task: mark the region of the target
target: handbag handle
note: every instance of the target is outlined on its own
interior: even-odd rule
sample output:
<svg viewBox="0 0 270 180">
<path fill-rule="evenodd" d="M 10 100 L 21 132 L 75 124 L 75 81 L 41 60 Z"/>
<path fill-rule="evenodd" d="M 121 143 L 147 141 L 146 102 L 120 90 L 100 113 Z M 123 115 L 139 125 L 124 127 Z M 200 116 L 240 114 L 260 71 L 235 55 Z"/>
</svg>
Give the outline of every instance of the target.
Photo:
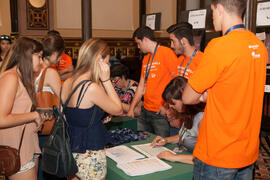
<svg viewBox="0 0 270 180">
<path fill-rule="evenodd" d="M 41 92 L 43 87 L 45 77 L 46 73 L 46 72 L 48 68 L 46 67 L 43 71 L 39 81 L 38 87 L 38 91 L 36 92 Z"/>
</svg>

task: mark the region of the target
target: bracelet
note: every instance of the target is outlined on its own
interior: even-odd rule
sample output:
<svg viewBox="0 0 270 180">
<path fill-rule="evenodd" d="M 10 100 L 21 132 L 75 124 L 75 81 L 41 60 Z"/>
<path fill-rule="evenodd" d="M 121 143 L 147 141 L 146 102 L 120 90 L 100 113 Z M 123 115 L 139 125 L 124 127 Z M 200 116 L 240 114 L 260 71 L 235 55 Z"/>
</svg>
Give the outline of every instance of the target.
<svg viewBox="0 0 270 180">
<path fill-rule="evenodd" d="M 111 79 L 108 79 L 104 81 L 101 80 L 102 83 L 104 83 L 110 80 Z"/>
</svg>

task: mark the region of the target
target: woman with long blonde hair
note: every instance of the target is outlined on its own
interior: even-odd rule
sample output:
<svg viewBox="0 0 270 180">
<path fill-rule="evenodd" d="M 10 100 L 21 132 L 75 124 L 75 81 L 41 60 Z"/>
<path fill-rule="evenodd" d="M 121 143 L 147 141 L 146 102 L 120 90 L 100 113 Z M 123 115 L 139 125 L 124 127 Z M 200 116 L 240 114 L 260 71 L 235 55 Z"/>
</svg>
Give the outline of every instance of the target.
<svg viewBox="0 0 270 180">
<path fill-rule="evenodd" d="M 63 85 L 61 99 L 65 102 L 67 98 L 76 85 L 81 84 L 75 92 L 64 110 L 65 115 L 69 124 L 70 131 L 69 134 L 70 136 L 71 150 L 78 166 L 79 171 L 73 179 L 79 178 L 82 179 L 105 179 L 107 171 L 106 158 L 104 150 L 107 132 L 105 127 L 103 124 L 101 119 L 105 111 L 106 112 L 113 115 L 120 115 L 122 112 L 122 107 L 121 102 L 110 80 L 110 69 L 108 64 L 109 58 L 109 48 L 103 41 L 96 39 L 90 39 L 84 43 L 80 49 L 77 65 L 71 78 L 67 79 Z M 93 122 L 91 122 L 91 117 L 94 117 Z"/>
</svg>

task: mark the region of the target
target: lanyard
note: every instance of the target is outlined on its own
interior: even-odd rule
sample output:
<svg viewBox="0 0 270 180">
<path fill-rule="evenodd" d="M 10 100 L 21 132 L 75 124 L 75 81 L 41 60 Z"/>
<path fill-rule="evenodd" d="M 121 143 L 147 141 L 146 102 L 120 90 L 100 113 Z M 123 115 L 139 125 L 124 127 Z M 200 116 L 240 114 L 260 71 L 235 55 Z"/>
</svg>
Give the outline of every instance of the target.
<svg viewBox="0 0 270 180">
<path fill-rule="evenodd" d="M 159 44 L 157 44 L 154 51 L 151 61 L 151 63 L 148 70 L 148 67 L 150 58 L 149 56 L 148 62 L 146 67 L 145 80 L 145 86 L 147 82 L 147 81 L 150 71 L 154 57 L 155 56 L 158 45 Z"/>
<path fill-rule="evenodd" d="M 246 27 L 242 24 L 238 24 L 236 25 L 235 25 L 231 27 L 225 32 L 224 36 L 228 34 L 230 32 L 236 29 L 244 28 Z"/>
<path fill-rule="evenodd" d="M 179 135 L 178 147 L 179 147 L 183 146 L 181 145 L 181 141 L 184 139 L 183 135 L 185 134 L 186 130 L 185 126 L 184 128 L 184 123 L 183 123 L 178 133 Z"/>
<path fill-rule="evenodd" d="M 192 55 L 185 68 L 183 74 L 183 78 L 189 65 L 193 59 L 197 52 L 197 49 L 195 49 Z M 183 64 L 184 60 L 185 59 L 183 59 L 180 66 L 179 73 L 179 77 L 181 74 L 181 68 Z"/>
<path fill-rule="evenodd" d="M 131 80 L 129 80 L 127 87 L 124 93 L 121 97 L 122 97 L 121 99 L 122 101 L 125 96 L 129 87 Z"/>
</svg>

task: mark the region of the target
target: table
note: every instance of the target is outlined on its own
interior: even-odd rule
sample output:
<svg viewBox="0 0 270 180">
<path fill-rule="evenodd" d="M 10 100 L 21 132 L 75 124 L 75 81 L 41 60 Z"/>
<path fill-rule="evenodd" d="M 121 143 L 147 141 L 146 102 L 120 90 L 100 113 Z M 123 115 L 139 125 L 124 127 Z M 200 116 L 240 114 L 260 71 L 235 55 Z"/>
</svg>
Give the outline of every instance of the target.
<svg viewBox="0 0 270 180">
<path fill-rule="evenodd" d="M 177 162 L 171 162 L 163 160 L 165 161 L 165 162 L 172 166 L 172 168 L 168 170 L 140 176 L 130 176 L 126 175 L 123 171 L 116 167 L 116 163 L 114 161 L 107 157 L 107 175 L 106 179 L 109 180 L 161 180 L 174 180 L 179 179 L 188 180 L 192 180 L 193 169 L 193 165 L 185 164 Z M 151 134 L 149 138 L 146 140 L 128 143 L 123 145 L 126 145 L 134 150 L 136 150 L 130 146 L 132 145 L 141 144 L 152 142 L 153 138 L 154 139 L 155 135 Z M 164 147 L 166 147 L 172 150 L 177 145 L 173 144 L 168 144 Z M 185 153 L 180 153 L 183 154 L 192 154 L 188 152 L 183 152 Z"/>
<path fill-rule="evenodd" d="M 135 131 L 137 131 L 137 119 L 132 118 L 127 116 L 119 116 L 117 117 L 112 117 L 112 120 L 109 122 L 105 124 L 106 128 L 109 130 L 114 130 L 118 128 L 129 128 Z"/>
</svg>

